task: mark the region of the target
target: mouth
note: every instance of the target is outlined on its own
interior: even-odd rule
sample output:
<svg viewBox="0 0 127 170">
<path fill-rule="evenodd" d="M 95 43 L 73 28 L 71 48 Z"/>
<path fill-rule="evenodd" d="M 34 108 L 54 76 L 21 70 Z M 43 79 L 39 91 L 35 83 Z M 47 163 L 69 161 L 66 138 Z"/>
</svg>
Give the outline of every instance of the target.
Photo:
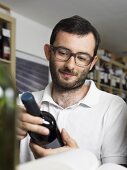
<svg viewBox="0 0 127 170">
<path fill-rule="evenodd" d="M 62 71 L 60 71 L 60 75 L 61 73 L 62 77 L 67 78 L 71 78 L 75 76 L 75 74 L 73 73 Z"/>
</svg>

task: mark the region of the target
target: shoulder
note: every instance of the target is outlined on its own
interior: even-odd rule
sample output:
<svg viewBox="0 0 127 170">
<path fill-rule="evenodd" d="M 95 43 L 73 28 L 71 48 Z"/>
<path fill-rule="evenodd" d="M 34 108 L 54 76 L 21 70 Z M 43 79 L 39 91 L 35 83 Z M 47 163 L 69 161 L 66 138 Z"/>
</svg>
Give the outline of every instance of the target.
<svg viewBox="0 0 127 170">
<path fill-rule="evenodd" d="M 89 104 L 91 106 L 96 106 L 100 109 L 101 108 L 103 109 L 104 108 L 106 109 L 111 106 L 112 107 L 117 107 L 117 105 L 121 105 L 124 106 L 122 105 L 126 106 L 126 104 L 124 100 L 120 97 L 116 95 L 100 90 L 92 80 L 89 81 L 89 80 L 85 82 L 85 85 L 90 85 L 89 88 L 89 89 L 86 96 L 85 97 L 85 103 L 87 100 L 87 104 Z"/>
<path fill-rule="evenodd" d="M 110 116 L 112 115 L 116 116 L 121 115 L 122 117 L 122 115 L 126 117 L 127 119 L 127 105 L 125 101 L 119 96 L 105 92 L 100 90 L 100 94 L 99 105 L 101 105 L 101 108 L 107 110 L 107 112 Z"/>
<path fill-rule="evenodd" d="M 100 92 L 100 100 L 105 101 L 106 103 L 106 101 L 110 103 L 114 103 L 126 105 L 125 101 L 122 99 L 123 98 L 117 95 L 112 94 L 101 90 L 99 90 Z"/>
</svg>

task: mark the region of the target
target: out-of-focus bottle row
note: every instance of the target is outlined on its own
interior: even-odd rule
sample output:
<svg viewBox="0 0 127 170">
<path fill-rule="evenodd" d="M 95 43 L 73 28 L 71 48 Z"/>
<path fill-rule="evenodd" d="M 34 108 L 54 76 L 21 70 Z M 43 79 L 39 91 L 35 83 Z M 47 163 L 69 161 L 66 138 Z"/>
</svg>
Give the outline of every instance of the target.
<svg viewBox="0 0 127 170">
<path fill-rule="evenodd" d="M 120 96 L 127 102 L 127 68 L 126 64 L 121 63 L 117 61 L 116 61 L 112 58 L 110 53 L 101 53 L 104 51 L 100 51 L 98 57 L 99 57 L 98 62 L 93 70 L 89 73 L 88 78 L 88 79 L 92 79 L 96 82 L 98 87 L 103 90 Z"/>
</svg>

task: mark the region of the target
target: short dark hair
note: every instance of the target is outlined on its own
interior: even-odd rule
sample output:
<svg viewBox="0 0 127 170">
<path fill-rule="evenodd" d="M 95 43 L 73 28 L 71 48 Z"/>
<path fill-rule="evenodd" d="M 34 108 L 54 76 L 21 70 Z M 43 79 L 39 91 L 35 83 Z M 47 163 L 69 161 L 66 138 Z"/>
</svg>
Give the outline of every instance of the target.
<svg viewBox="0 0 127 170">
<path fill-rule="evenodd" d="M 55 41 L 56 37 L 58 33 L 58 32 L 62 31 L 67 32 L 72 34 L 83 35 L 90 33 L 92 33 L 93 34 L 95 39 L 95 43 L 94 56 L 98 53 L 97 52 L 99 46 L 100 40 L 100 36 L 99 34 L 93 25 L 87 20 L 86 19 L 76 15 L 74 16 L 60 20 L 55 26 L 52 31 L 52 33 L 50 39 L 50 43 L 52 46 Z"/>
</svg>

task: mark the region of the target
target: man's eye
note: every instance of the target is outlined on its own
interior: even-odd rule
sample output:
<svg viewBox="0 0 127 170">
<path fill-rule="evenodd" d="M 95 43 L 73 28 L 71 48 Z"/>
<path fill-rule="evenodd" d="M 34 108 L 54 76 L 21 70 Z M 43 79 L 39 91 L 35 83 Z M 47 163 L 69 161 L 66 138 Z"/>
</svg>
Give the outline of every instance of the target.
<svg viewBox="0 0 127 170">
<path fill-rule="evenodd" d="M 58 50 L 58 54 L 61 55 L 66 55 L 67 53 L 67 51 L 65 50 Z"/>
<path fill-rule="evenodd" d="M 77 56 L 77 60 L 78 59 L 81 61 L 86 61 L 86 57 L 82 56 Z"/>
</svg>

